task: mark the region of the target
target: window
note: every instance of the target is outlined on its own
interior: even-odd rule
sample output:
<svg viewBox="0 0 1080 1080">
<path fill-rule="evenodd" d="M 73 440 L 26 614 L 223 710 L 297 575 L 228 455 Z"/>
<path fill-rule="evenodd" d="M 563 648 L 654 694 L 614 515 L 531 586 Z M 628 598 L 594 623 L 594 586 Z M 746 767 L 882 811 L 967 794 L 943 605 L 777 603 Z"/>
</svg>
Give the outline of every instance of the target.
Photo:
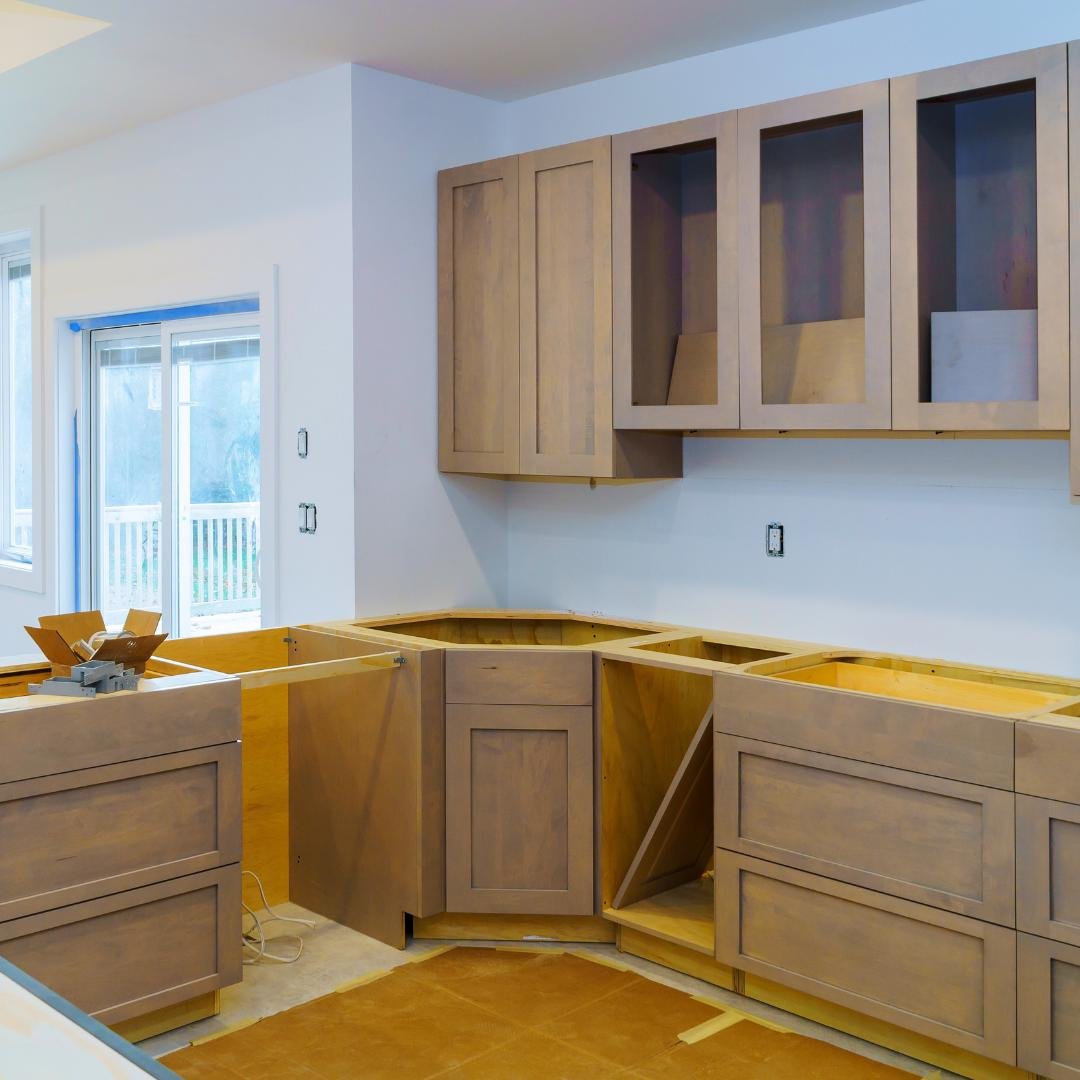
<svg viewBox="0 0 1080 1080">
<path fill-rule="evenodd" d="M 261 620 L 260 555 L 260 333 L 247 314 L 94 330 L 90 335 L 91 453 L 89 547 L 91 600 L 110 626 L 122 622 L 129 606 L 163 611 L 163 629 L 180 636 L 257 628 Z"/>
<path fill-rule="evenodd" d="M 32 522 L 33 496 L 33 375 L 31 334 L 32 320 L 30 237 L 26 236 L 12 240 L 0 240 L 0 560 L 28 567 L 32 564 L 33 543 Z"/>
</svg>

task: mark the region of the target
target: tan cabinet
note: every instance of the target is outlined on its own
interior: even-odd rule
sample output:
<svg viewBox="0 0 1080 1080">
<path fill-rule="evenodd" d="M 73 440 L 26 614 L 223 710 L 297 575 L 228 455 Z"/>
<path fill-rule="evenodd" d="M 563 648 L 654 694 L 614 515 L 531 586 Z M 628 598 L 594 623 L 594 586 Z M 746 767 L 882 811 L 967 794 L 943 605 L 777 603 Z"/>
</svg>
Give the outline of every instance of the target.
<svg viewBox="0 0 1080 1080">
<path fill-rule="evenodd" d="M 889 172 L 889 106 L 887 81 L 880 81 L 738 111 L 741 406 L 741 427 L 761 429 L 889 428 L 890 421 Z"/>
<path fill-rule="evenodd" d="M 1014 882 L 1013 797 L 1011 793 L 720 734 L 716 739 L 716 844 L 721 847 L 1006 926 L 1015 926 Z"/>
<path fill-rule="evenodd" d="M 478 912 L 583 915 L 593 913 L 593 727 L 591 706 L 560 706 L 448 705 L 446 709 L 447 909 L 453 912 Z"/>
<path fill-rule="evenodd" d="M 1018 938 L 1018 1066 L 1053 1080 L 1078 1080 L 1080 1074 L 1080 948 L 1021 933 Z"/>
<path fill-rule="evenodd" d="M 743 856 L 718 850 L 716 857 L 716 958 L 723 963 L 996 1060 L 1016 1062 L 1016 933 L 1011 930 Z"/>
<path fill-rule="evenodd" d="M 445 471 L 515 474 L 518 470 L 519 415 L 518 398 L 518 160 L 510 157 L 441 172 L 438 180 L 439 261 L 439 465 Z"/>
<path fill-rule="evenodd" d="M 1071 416 L 1077 418 L 1077 430 L 1073 430 L 1070 422 L 1070 491 L 1074 498 L 1080 498 L 1080 198 L 1069 197 L 1070 273 L 1070 347 L 1071 361 L 1070 384 Z M 1080 176 L 1080 87 L 1080 42 L 1073 41 L 1068 46 L 1069 92 L 1068 106 L 1069 126 L 1069 162 L 1070 182 L 1075 183 Z"/>
<path fill-rule="evenodd" d="M 1080 806 L 1019 795 L 1017 799 L 1017 918 L 1019 929 L 1080 947 Z"/>
<path fill-rule="evenodd" d="M 1069 427 L 1068 158 L 1066 46 L 1058 45 L 899 78 L 891 81 L 893 360 L 893 427 L 920 430 L 1064 430 Z"/>
<path fill-rule="evenodd" d="M 614 286 L 614 401 L 616 426 L 628 429 L 676 430 L 737 428 L 739 423 L 736 189 L 737 128 L 735 111 L 617 135 L 612 140 L 613 264 Z"/>
</svg>

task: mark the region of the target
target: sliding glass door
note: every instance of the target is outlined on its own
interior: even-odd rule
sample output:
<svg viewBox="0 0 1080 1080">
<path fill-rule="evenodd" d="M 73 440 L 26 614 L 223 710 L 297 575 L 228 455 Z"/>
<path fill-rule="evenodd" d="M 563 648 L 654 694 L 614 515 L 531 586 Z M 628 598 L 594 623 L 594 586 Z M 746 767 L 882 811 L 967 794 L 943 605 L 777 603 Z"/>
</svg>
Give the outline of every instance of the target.
<svg viewBox="0 0 1080 1080">
<path fill-rule="evenodd" d="M 256 628 L 260 625 L 260 343 L 258 326 L 241 325 L 226 317 L 95 331 L 91 335 L 92 448 L 90 554 L 92 599 L 110 626 L 121 622 L 129 606 L 163 610 L 165 630 L 180 636 Z"/>
</svg>

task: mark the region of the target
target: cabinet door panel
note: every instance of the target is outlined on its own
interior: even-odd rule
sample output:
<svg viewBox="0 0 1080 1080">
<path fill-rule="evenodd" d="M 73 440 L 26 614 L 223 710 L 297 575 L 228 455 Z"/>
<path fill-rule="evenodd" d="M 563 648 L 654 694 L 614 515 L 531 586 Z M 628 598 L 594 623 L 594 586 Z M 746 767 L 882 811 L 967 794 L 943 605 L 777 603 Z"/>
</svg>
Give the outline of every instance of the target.
<svg viewBox="0 0 1080 1080">
<path fill-rule="evenodd" d="M 447 909 L 454 912 L 557 914 L 592 914 L 593 908 L 592 707 L 552 706 L 448 705 L 446 711 L 447 743 Z"/>
<path fill-rule="evenodd" d="M 1025 931 L 1054 939 L 1080 947 L 1080 806 L 1018 795 L 1017 800 L 1017 881 L 1018 927 Z"/>
<path fill-rule="evenodd" d="M 519 412 L 518 395 L 518 162 L 511 157 L 445 171 L 439 174 L 439 467 L 444 471 L 514 474 L 518 469 Z"/>
<path fill-rule="evenodd" d="M 1018 937 L 1018 1065 L 1053 1080 L 1080 1080 L 1080 948 L 1021 933 Z"/>
</svg>

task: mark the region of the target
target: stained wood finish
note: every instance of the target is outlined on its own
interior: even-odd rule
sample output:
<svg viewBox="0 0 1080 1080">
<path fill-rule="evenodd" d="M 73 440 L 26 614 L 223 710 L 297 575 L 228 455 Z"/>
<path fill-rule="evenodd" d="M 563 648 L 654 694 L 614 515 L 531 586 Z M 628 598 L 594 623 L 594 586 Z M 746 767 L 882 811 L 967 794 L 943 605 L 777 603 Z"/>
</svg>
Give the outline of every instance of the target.
<svg viewBox="0 0 1080 1080">
<path fill-rule="evenodd" d="M 739 420 L 736 191 L 737 119 L 734 111 L 618 135 L 612 139 L 612 173 L 614 312 L 614 412 L 618 428 L 668 430 L 737 428 Z M 710 352 L 711 379 L 703 380 L 692 403 L 669 404 L 676 342 L 682 335 L 695 335 Z"/>
<path fill-rule="evenodd" d="M 893 368 L 893 426 L 912 430 L 1063 430 L 1069 428 L 1068 159 L 1066 47 L 1061 44 L 891 80 Z M 1038 397 L 1031 401 L 931 402 L 929 364 L 930 311 L 978 311 L 1035 308 L 1038 299 L 1037 362 Z M 963 98 L 1029 81 L 1033 86 L 1034 104 L 1021 95 Z M 969 102 L 958 107 L 977 111 L 961 129 L 954 109 L 957 96 Z M 1016 112 L 1033 109 L 1032 119 Z"/>
<path fill-rule="evenodd" d="M 444 471 L 507 474 L 518 473 L 519 410 L 518 315 L 518 160 L 510 157 L 440 172 L 438 182 L 439 266 L 439 468 Z"/>
<path fill-rule="evenodd" d="M 459 912 L 521 913 L 583 915 L 593 913 L 593 728 L 591 707 L 448 705 L 446 709 L 447 909 Z"/>
<path fill-rule="evenodd" d="M 752 429 L 886 428 L 890 426 L 890 375 L 888 83 L 881 81 L 742 110 L 738 113 L 740 367 L 741 427 Z M 859 385 L 827 402 L 806 394 L 801 405 L 768 400 L 762 328 L 865 317 L 864 364 Z M 784 143 L 767 137 L 784 135 Z M 799 365 L 809 361 L 799 352 Z"/>
<path fill-rule="evenodd" d="M 1047 716 L 1034 721 L 1017 723 L 1015 732 L 1016 792 L 1080 805 L 1080 718 L 1071 716 L 1051 717 Z"/>
<path fill-rule="evenodd" d="M 1017 924 L 1019 929 L 1080 947 L 1080 806 L 1021 796 L 1016 799 L 1017 827 Z"/>
<path fill-rule="evenodd" d="M 1014 882 L 1013 797 L 1011 793 L 720 734 L 716 738 L 716 843 L 720 847 L 1006 926 L 1015 926 Z"/>
<path fill-rule="evenodd" d="M 1006 1063 L 1016 1062 L 1016 933 L 1007 929 L 743 856 L 718 850 L 716 858 L 716 959 L 733 966 Z"/>
<path fill-rule="evenodd" d="M 613 432 L 612 406 L 611 139 L 604 137 L 522 155 L 519 160 L 520 198 L 519 238 L 520 242 L 521 473 L 528 475 L 607 477 L 653 477 L 681 475 L 681 440 L 671 436 Z"/>
<path fill-rule="evenodd" d="M 1025 934 L 1018 934 L 1018 985 L 1019 1005 L 1018 1064 L 1052 1080 L 1078 1080 L 1080 1073 L 1080 948 Z"/>
<path fill-rule="evenodd" d="M 589 651 L 467 650 L 448 650 L 445 661 L 446 681 L 446 701 L 453 704 L 564 705 L 591 706 L 593 699 L 593 660 Z"/>
<path fill-rule="evenodd" d="M 289 691 L 290 896 L 294 902 L 397 948 L 405 946 L 404 914 L 423 916 L 444 911 L 443 671 L 440 651 L 401 648 L 406 664 L 391 669 L 292 686 Z M 376 653 L 385 649 L 381 643 L 303 629 L 291 630 L 290 662 L 303 663 Z"/>
<path fill-rule="evenodd" d="M 230 744 L 80 771 L 47 778 L 0 785 L 0 922 L 240 861 L 240 745 Z"/>
<path fill-rule="evenodd" d="M 437 940 L 522 941 L 550 940 L 555 941 L 613 943 L 617 933 L 614 924 L 598 915 L 577 916 L 512 914 L 445 913 L 413 921 L 413 938 L 418 940 L 433 939 Z"/>
<path fill-rule="evenodd" d="M 715 677 L 715 721 L 719 732 L 1010 791 L 1013 786 L 1013 722 L 1001 717 L 927 705 L 738 673 L 718 672 Z"/>
<path fill-rule="evenodd" d="M 240 868 L 233 865 L 10 921 L 0 923 L 0 955 L 103 1023 L 115 1023 L 241 981 L 240 913 Z"/>
</svg>

